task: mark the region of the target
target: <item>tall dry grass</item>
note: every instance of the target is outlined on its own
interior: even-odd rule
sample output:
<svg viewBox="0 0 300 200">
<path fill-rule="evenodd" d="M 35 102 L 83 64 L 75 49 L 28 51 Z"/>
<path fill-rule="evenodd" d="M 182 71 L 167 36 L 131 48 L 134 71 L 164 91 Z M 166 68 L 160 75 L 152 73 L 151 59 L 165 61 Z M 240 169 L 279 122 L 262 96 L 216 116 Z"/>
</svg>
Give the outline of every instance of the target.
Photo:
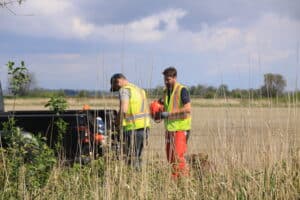
<svg viewBox="0 0 300 200">
<path fill-rule="evenodd" d="M 191 176 L 176 180 L 170 177 L 171 169 L 166 160 L 164 149 L 164 131 L 163 124 L 153 124 L 149 140 L 149 144 L 145 147 L 142 171 L 136 171 L 125 165 L 123 161 L 117 160 L 109 155 L 94 161 L 90 164 L 85 166 L 75 165 L 71 167 L 56 166 L 52 170 L 47 184 L 43 187 L 32 191 L 26 188 L 26 177 L 22 175 L 22 168 L 18 182 L 18 188 L 14 188 L 11 183 L 6 183 L 0 193 L 0 198 L 4 199 L 9 196 L 11 190 L 17 190 L 16 198 L 25 199 L 300 199 L 300 117 L 299 109 L 291 105 L 284 108 L 274 106 L 270 107 L 242 106 L 233 107 L 221 105 L 210 107 L 193 105 L 193 115 L 192 132 L 188 146 L 188 153 L 206 152 L 209 156 L 209 160 L 217 169 L 213 172 L 205 172 L 199 175 L 199 169 L 191 168 Z M 93 108 L 116 108 L 117 101 L 98 100 L 88 99 Z M 73 108 L 78 109 L 85 100 L 71 100 Z M 16 109 L 20 108 L 25 105 L 25 102 L 17 102 Z M 0 170 L 2 177 L 4 173 L 1 166 Z M 40 108 L 36 102 L 33 106 Z M 44 105 L 42 99 L 40 105 Z"/>
</svg>

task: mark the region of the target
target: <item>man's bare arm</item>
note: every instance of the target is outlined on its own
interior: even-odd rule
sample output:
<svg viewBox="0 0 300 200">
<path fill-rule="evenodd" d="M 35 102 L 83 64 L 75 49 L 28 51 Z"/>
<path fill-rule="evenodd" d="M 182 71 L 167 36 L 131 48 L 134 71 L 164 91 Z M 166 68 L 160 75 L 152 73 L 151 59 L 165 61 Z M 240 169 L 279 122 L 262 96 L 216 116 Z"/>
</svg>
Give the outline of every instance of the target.
<svg viewBox="0 0 300 200">
<path fill-rule="evenodd" d="M 172 112 L 173 113 L 169 113 L 172 115 L 173 114 L 177 115 L 175 114 L 187 113 L 191 113 L 191 103 L 189 103 L 191 102 L 187 103 L 181 108 Z"/>
</svg>

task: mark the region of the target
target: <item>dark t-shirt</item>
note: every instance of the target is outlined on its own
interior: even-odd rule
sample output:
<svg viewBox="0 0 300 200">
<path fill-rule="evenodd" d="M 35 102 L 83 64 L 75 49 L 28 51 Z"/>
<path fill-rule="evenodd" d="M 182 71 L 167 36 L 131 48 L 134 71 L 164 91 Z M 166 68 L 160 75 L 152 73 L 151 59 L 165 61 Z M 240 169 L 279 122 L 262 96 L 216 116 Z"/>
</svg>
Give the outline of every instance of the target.
<svg viewBox="0 0 300 200">
<path fill-rule="evenodd" d="M 183 105 L 184 105 L 190 102 L 190 96 L 188 91 L 184 86 L 181 91 L 181 98 Z"/>
</svg>

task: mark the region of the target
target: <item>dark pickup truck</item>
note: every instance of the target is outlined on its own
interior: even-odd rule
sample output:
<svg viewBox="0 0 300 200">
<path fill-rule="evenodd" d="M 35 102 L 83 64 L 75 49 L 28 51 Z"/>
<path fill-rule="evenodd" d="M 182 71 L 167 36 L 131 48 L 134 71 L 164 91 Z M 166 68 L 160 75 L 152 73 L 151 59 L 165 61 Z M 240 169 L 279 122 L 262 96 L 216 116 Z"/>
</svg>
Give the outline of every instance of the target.
<svg viewBox="0 0 300 200">
<path fill-rule="evenodd" d="M 29 133 L 35 135 L 39 134 L 46 138 L 48 145 L 52 148 L 54 148 L 57 141 L 59 132 L 55 122 L 60 118 L 64 120 L 67 124 L 67 129 L 63 135 L 62 141 L 64 153 L 67 159 L 75 159 L 83 155 L 91 155 L 91 153 L 102 156 L 104 143 L 108 144 L 111 147 L 117 148 L 118 142 L 118 135 L 115 126 L 116 117 L 117 113 L 116 110 L 104 110 L 106 109 L 95 110 L 91 109 L 87 110 L 68 110 L 58 114 L 52 111 L 47 111 L 43 110 L 37 111 L 8 111 L 4 112 L 4 107 L 2 94 L 0 94 L 0 131 L 3 130 L 3 122 L 7 122 L 9 118 L 14 118 L 17 127 L 20 127 L 23 133 Z"/>
</svg>

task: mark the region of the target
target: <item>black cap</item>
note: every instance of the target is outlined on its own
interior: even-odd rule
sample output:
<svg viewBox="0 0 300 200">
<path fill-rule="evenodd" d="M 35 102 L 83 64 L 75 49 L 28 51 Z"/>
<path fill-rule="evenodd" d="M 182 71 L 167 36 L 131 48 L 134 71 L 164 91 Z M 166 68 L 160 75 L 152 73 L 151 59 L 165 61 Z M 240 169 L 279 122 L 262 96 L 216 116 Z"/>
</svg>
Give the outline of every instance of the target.
<svg viewBox="0 0 300 200">
<path fill-rule="evenodd" d="M 110 90 L 112 92 L 117 91 L 114 87 L 114 83 L 116 79 L 120 79 L 121 78 L 126 79 L 126 77 L 121 73 L 117 73 L 113 75 L 112 76 L 110 80 L 111 87 Z"/>
</svg>

